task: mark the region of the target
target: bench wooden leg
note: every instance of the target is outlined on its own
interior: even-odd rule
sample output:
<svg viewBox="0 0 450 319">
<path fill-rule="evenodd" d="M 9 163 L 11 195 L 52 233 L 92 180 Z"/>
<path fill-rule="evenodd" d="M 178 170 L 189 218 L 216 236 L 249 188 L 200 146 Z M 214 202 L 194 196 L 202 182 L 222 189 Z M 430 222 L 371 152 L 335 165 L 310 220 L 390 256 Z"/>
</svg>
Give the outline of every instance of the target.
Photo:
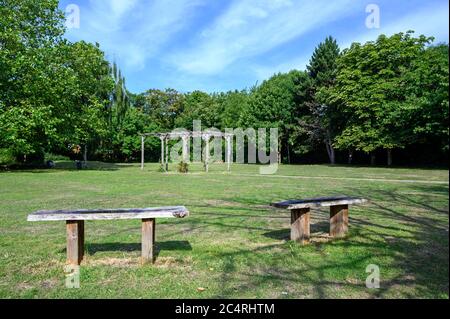
<svg viewBox="0 0 450 319">
<path fill-rule="evenodd" d="M 83 259 L 84 253 L 84 220 L 78 220 L 74 221 L 72 220 L 66 221 L 67 239 L 67 263 L 74 265 L 79 265 Z"/>
<path fill-rule="evenodd" d="M 155 231 L 155 221 L 154 217 L 149 219 L 142 219 L 142 243 L 141 260 L 142 264 L 150 263 L 154 263 L 154 253 Z"/>
<path fill-rule="evenodd" d="M 303 208 L 301 209 L 295 209 L 291 210 L 291 240 L 299 242 L 305 244 L 309 242 L 310 236 L 310 208 Z"/>
<path fill-rule="evenodd" d="M 79 230 L 78 235 L 79 233 L 79 252 L 80 264 L 84 257 L 84 251 L 85 239 L 84 220 L 80 221 L 78 221 L 78 226 Z"/>
<path fill-rule="evenodd" d="M 343 237 L 348 231 L 348 224 L 349 220 L 348 215 L 348 205 L 338 205 L 334 206 L 330 206 L 330 236 L 335 237 Z"/>
</svg>

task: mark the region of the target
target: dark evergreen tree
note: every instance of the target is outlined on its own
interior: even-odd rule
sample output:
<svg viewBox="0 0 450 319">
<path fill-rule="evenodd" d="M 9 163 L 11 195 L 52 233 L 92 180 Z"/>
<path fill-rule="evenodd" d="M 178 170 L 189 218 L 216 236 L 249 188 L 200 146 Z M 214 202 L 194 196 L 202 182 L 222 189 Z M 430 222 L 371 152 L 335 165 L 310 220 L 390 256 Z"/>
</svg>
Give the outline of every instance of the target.
<svg viewBox="0 0 450 319">
<path fill-rule="evenodd" d="M 298 111 L 300 110 L 299 130 L 301 136 L 307 135 L 310 144 L 315 144 L 319 142 L 325 144 L 331 165 L 335 163 L 335 151 L 333 146 L 333 142 L 336 132 L 339 128 L 339 119 L 334 105 L 327 103 L 327 90 L 334 85 L 337 67 L 337 59 L 340 54 L 340 50 L 335 39 L 331 37 L 327 37 L 324 42 L 320 43 L 316 48 L 311 58 L 307 67 L 307 72 L 311 81 L 304 80 L 299 84 L 297 97 L 298 103 Z"/>
</svg>

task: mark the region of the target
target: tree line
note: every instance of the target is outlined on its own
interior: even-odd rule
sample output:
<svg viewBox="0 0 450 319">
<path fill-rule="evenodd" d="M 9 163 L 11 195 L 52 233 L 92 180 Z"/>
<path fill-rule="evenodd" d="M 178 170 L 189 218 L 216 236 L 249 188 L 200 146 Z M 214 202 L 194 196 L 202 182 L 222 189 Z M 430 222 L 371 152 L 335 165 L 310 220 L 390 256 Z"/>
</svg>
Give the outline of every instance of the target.
<svg viewBox="0 0 450 319">
<path fill-rule="evenodd" d="M 175 128 L 192 129 L 193 120 L 202 120 L 202 128 L 279 128 L 280 161 L 288 163 L 376 163 L 376 156 L 384 156 L 387 166 L 396 163 L 419 164 L 428 160 L 445 162 L 448 158 L 448 83 L 448 44 L 434 44 L 432 37 L 416 36 L 410 31 L 389 36 L 382 35 L 376 40 L 362 44 L 354 43 L 348 48 L 341 51 L 335 39 L 328 37 L 316 47 L 305 70 L 293 70 L 287 73 L 278 73 L 261 83 L 245 89 L 226 92 L 209 93 L 198 91 L 183 93 L 173 89 L 152 89 L 140 94 L 132 94 L 126 88 L 126 82 L 117 65 L 108 61 L 98 45 L 81 41 L 73 43 L 65 39 L 64 15 L 58 8 L 58 0 L 0 0 L 0 162 L 42 163 L 46 153 L 108 161 L 137 161 L 140 155 L 139 133 L 169 131 Z M 159 140 L 150 138 L 146 144 L 146 160 L 159 160 Z"/>
</svg>

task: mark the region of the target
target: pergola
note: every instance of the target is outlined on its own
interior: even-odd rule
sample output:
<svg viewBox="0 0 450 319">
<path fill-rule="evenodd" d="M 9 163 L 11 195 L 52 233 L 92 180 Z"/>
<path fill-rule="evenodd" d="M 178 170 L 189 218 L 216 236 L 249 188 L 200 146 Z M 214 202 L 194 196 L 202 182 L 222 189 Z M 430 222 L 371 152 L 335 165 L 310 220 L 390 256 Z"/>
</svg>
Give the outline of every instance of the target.
<svg viewBox="0 0 450 319">
<path fill-rule="evenodd" d="M 169 155 L 168 140 L 177 139 L 181 138 L 183 143 L 182 148 L 182 155 L 183 161 L 188 162 L 188 140 L 191 138 L 200 138 L 205 141 L 205 156 L 202 158 L 205 166 L 205 171 L 208 172 L 209 168 L 210 150 L 209 143 L 211 138 L 225 138 L 226 142 L 226 156 L 227 170 L 231 171 L 232 151 L 232 142 L 233 134 L 229 133 L 224 133 L 217 131 L 209 131 L 195 132 L 187 131 L 177 132 L 157 133 L 144 133 L 140 134 L 141 138 L 141 170 L 144 170 L 144 150 L 145 138 L 150 136 L 157 137 L 161 140 L 161 163 L 166 171 L 168 171 Z"/>
</svg>

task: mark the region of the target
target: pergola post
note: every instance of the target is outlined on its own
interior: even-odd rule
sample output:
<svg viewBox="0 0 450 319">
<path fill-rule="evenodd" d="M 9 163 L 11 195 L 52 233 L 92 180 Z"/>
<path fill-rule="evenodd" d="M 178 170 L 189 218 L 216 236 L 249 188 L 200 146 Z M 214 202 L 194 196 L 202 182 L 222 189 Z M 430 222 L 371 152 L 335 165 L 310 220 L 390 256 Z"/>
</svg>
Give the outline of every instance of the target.
<svg viewBox="0 0 450 319">
<path fill-rule="evenodd" d="M 208 172 L 209 170 L 209 157 L 210 153 L 209 146 L 209 141 L 210 137 L 207 133 L 205 136 L 206 140 L 205 151 L 205 160 L 204 158 L 205 164 L 205 171 Z"/>
<path fill-rule="evenodd" d="M 225 138 L 227 151 L 226 153 L 225 160 L 227 163 L 227 170 L 231 172 L 231 165 L 233 158 L 233 134 L 207 131 L 203 132 L 193 132 L 186 131 L 182 132 L 171 132 L 141 133 L 141 170 L 144 170 L 145 154 L 145 138 L 148 136 L 159 137 L 161 144 L 161 164 L 165 172 L 168 172 L 169 164 L 169 140 L 182 138 L 182 157 L 184 162 L 190 162 L 190 138 L 194 137 L 194 153 L 193 158 L 195 162 L 199 160 L 204 163 L 206 172 L 209 172 L 210 150 L 210 141 L 211 137 L 218 138 L 216 137 Z M 198 148 L 197 141 L 198 137 L 200 140 L 200 150 L 197 155 Z M 216 147 L 214 147 L 214 153 L 216 156 Z M 222 152 L 222 145 L 218 151 Z M 203 140 L 205 140 L 205 145 L 203 148 Z M 199 154 L 201 158 L 197 158 Z"/>
<path fill-rule="evenodd" d="M 227 164 L 227 170 L 230 171 L 231 169 L 231 137 L 230 135 L 226 135 L 225 138 L 226 138 L 227 146 L 227 160 L 226 158 Z"/>
<path fill-rule="evenodd" d="M 165 169 L 167 173 L 168 169 L 169 154 L 168 150 L 168 141 L 169 139 L 167 135 L 165 138 Z"/>
<path fill-rule="evenodd" d="M 161 166 L 164 167 L 165 167 L 164 150 L 164 137 L 162 136 L 158 137 L 160 138 L 161 144 Z"/>
<path fill-rule="evenodd" d="M 144 146 L 145 140 L 145 136 L 143 135 L 141 135 L 141 170 L 145 169 L 144 168 L 144 156 L 145 144 Z"/>
<path fill-rule="evenodd" d="M 183 145 L 182 150 L 182 157 L 184 162 L 188 162 L 187 156 L 188 152 L 188 135 L 183 135 L 182 138 Z"/>
</svg>

